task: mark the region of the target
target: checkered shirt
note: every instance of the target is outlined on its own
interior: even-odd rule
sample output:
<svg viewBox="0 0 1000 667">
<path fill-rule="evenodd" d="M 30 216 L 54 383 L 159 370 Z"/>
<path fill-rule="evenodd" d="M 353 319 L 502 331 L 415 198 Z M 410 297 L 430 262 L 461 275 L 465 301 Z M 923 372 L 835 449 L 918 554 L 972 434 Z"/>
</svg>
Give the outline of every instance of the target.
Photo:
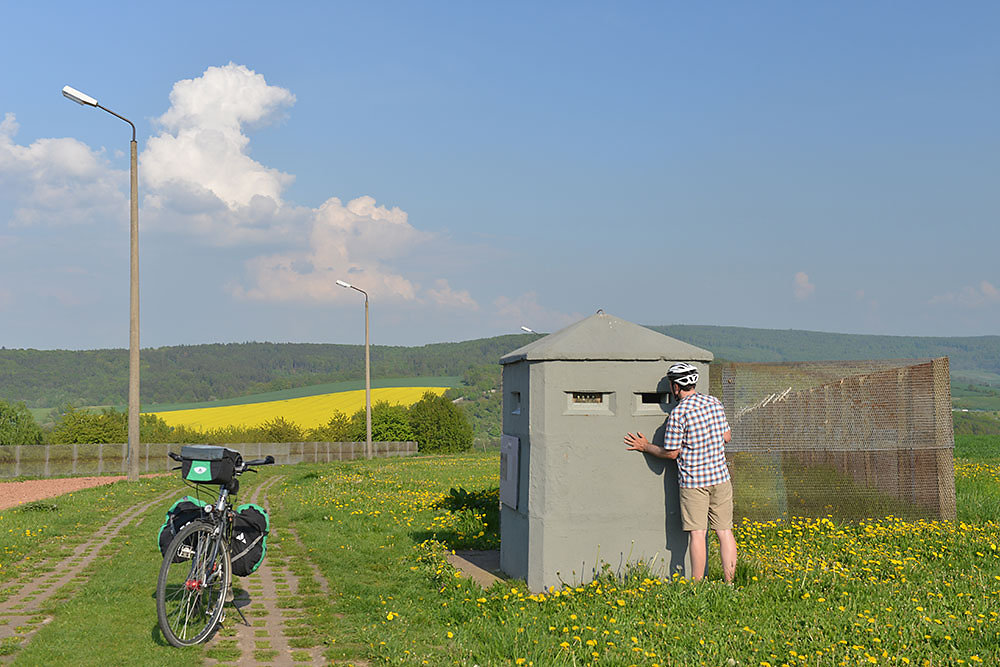
<svg viewBox="0 0 1000 667">
<path fill-rule="evenodd" d="M 669 415 L 665 428 L 664 447 L 669 450 L 682 449 L 677 459 L 679 474 L 679 486 L 685 488 L 698 488 L 711 486 L 731 480 L 725 457 L 724 433 L 730 428 L 721 402 L 713 396 L 696 393 L 680 401 Z"/>
</svg>

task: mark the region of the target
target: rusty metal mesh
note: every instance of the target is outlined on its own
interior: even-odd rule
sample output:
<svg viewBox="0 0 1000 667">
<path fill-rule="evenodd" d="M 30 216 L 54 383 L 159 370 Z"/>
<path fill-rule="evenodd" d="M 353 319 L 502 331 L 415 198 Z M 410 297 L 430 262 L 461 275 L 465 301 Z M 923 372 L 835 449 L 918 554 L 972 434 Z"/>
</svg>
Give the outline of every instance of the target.
<svg viewBox="0 0 1000 667">
<path fill-rule="evenodd" d="M 736 519 L 767 520 L 791 516 L 828 516 L 846 519 L 889 516 L 952 519 L 955 515 L 952 419 L 948 359 L 928 360 L 772 363 L 713 363 L 710 392 L 723 401 L 734 435 L 726 450 L 734 480 Z"/>
</svg>

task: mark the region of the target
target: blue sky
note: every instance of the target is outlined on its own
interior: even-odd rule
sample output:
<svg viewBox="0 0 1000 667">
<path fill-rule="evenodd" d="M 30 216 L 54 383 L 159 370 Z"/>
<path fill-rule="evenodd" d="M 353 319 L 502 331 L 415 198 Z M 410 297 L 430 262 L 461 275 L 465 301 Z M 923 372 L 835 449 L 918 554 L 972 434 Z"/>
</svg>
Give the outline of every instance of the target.
<svg viewBox="0 0 1000 667">
<path fill-rule="evenodd" d="M 128 126 L 99 110 L 77 106 L 59 95 L 64 84 L 74 86 L 137 123 L 139 152 L 142 346 L 254 340 L 357 343 L 363 336 L 362 298 L 333 281 L 347 279 L 371 293 L 373 343 L 410 345 L 560 328 L 599 309 L 645 324 L 704 324 L 902 335 L 984 335 L 1000 331 L 1000 41 L 997 3 L 529 3 L 195 3 L 4 6 L 0 84 L 0 346 L 39 348 L 126 347 L 128 331 Z"/>
</svg>

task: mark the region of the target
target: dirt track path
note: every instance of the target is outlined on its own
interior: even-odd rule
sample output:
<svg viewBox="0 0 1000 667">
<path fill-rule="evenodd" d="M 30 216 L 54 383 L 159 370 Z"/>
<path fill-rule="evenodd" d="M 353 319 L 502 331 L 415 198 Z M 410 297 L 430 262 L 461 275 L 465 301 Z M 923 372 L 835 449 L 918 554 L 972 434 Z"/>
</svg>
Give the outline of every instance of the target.
<svg viewBox="0 0 1000 667">
<path fill-rule="evenodd" d="M 81 573 L 122 530 L 140 517 L 153 506 L 166 500 L 175 491 L 168 491 L 142 503 L 136 504 L 117 515 L 82 544 L 78 545 L 70 556 L 58 562 L 55 567 L 49 568 L 47 562 L 39 563 L 21 577 L 0 587 L 0 640 L 12 637 L 18 637 L 23 648 L 37 630 L 52 619 L 40 612 L 56 594 L 65 595 L 67 590 L 80 582 Z M 6 662 L 13 659 L 13 655 L 0 658 L 0 662 Z M 40 480 L 46 482 L 54 480 Z"/>
<path fill-rule="evenodd" d="M 311 561 L 298 558 L 293 569 L 291 551 L 301 544 L 293 530 L 282 521 L 276 521 L 267 501 L 267 492 L 284 476 L 274 476 L 255 489 L 249 500 L 265 507 L 271 515 L 272 522 L 265 560 L 256 573 L 234 580 L 235 602 L 251 625 L 245 625 L 237 612 L 229 606 L 223 629 L 209 642 L 206 665 L 234 664 L 240 666 L 267 664 L 278 666 L 328 664 L 322 655 L 323 647 L 307 637 L 302 625 L 308 622 L 302 605 L 305 595 L 327 595 L 328 585 Z M 302 577 L 293 570 L 308 574 Z"/>
</svg>

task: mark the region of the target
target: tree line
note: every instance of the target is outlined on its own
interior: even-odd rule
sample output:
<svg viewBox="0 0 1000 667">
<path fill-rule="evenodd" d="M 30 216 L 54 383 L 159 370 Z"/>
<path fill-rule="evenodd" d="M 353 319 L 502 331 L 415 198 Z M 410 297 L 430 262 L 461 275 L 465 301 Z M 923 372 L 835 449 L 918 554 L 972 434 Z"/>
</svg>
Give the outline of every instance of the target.
<svg viewBox="0 0 1000 667">
<path fill-rule="evenodd" d="M 364 378 L 364 348 L 358 345 L 245 343 L 231 343 L 142 349 L 140 399 L 143 405 L 211 401 L 319 384 Z M 0 349 L 0 399 L 23 402 L 31 409 L 66 405 L 124 405 L 128 397 L 128 350 L 45 351 Z M 496 363 L 501 356 L 535 338 L 530 335 L 509 335 L 486 339 L 412 347 L 394 346 L 371 346 L 372 376 L 378 378 L 400 378 L 424 376 L 460 376 L 470 367 Z"/>
<path fill-rule="evenodd" d="M 249 342 L 148 348 L 141 351 L 141 401 L 144 405 L 222 400 L 265 392 L 361 378 L 364 373 L 363 346 L 352 345 Z M 962 337 L 922 337 L 876 336 L 712 326 L 673 325 L 648 327 L 713 352 L 718 359 L 763 362 L 857 359 L 950 357 L 952 371 L 982 371 L 1000 377 L 1000 336 Z M 32 409 L 65 405 L 125 405 L 128 385 L 128 350 L 0 350 L 0 399 L 25 402 Z M 372 350 L 372 375 L 377 378 L 400 378 L 420 376 L 461 376 L 473 367 L 492 366 L 499 374 L 498 361 L 503 355 L 538 337 L 528 334 L 517 334 L 453 343 L 441 343 L 414 347 L 373 345 Z"/>
<path fill-rule="evenodd" d="M 154 414 L 140 415 L 140 441 L 150 443 L 219 444 L 319 441 L 338 442 L 364 442 L 367 436 L 366 411 L 362 409 L 350 416 L 335 410 L 326 424 L 309 430 L 279 416 L 256 426 L 231 426 L 209 429 L 171 426 Z M 473 445 L 473 428 L 463 410 L 447 397 L 429 392 L 410 407 L 379 402 L 372 406 L 372 438 L 374 442 L 416 441 L 421 451 L 427 453 L 443 453 L 465 451 Z M 109 408 L 96 412 L 69 407 L 51 429 L 41 428 L 23 403 L 11 403 L 0 399 L 0 445 L 123 443 L 127 441 L 127 416 L 125 412 Z"/>
</svg>

